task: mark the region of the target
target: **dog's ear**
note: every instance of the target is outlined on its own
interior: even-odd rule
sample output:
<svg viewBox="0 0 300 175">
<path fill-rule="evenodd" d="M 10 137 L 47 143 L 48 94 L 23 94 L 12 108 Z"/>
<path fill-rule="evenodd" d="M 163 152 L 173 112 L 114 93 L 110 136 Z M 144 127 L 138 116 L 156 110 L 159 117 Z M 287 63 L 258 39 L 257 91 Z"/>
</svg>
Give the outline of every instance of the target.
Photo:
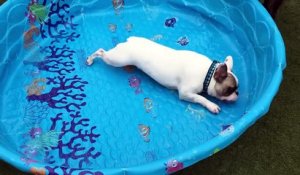
<svg viewBox="0 0 300 175">
<path fill-rule="evenodd" d="M 228 69 L 231 71 L 233 67 L 233 60 L 232 56 L 227 56 L 224 63 L 226 64 Z"/>
<path fill-rule="evenodd" d="M 222 82 L 227 76 L 227 65 L 228 64 L 222 63 L 217 66 L 219 67 L 217 67 L 215 72 L 214 75 L 215 80 L 219 83 L 223 83 Z"/>
</svg>

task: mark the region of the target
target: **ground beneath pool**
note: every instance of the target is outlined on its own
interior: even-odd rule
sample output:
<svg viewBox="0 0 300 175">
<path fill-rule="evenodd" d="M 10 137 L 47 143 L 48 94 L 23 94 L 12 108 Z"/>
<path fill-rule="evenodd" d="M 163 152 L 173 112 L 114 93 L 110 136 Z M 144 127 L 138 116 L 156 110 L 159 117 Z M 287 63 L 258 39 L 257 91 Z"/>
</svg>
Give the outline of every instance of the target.
<svg viewBox="0 0 300 175">
<path fill-rule="evenodd" d="M 300 174 L 300 101 L 299 91 L 300 87 L 300 23 L 300 0 L 285 0 L 277 15 L 276 21 L 285 41 L 287 54 L 287 68 L 284 73 L 284 79 L 279 91 L 271 106 L 269 113 L 259 120 L 255 125 L 250 128 L 233 144 L 217 154 L 175 174 L 176 175 L 253 175 L 267 175 L 265 174 L 280 175 L 284 174 L 291 175 Z M 25 173 L 19 171 L 4 162 L 0 161 L 0 175 L 24 175 Z M 5 0 L 0 0 L 1 5 Z"/>
</svg>

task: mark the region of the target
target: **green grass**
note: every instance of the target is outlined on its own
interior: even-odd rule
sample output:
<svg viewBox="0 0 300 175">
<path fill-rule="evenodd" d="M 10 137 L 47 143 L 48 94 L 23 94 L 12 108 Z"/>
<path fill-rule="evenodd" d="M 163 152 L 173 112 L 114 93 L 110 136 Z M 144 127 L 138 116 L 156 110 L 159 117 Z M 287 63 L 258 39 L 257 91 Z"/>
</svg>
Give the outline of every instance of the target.
<svg viewBox="0 0 300 175">
<path fill-rule="evenodd" d="M 180 172 L 175 175 L 300 175 L 300 85 L 300 0 L 285 0 L 277 15 L 276 21 L 285 41 L 287 54 L 287 67 L 284 73 L 284 79 L 278 94 L 274 100 L 268 113 L 250 128 L 235 142 L 224 150 Z M 0 175 L 21 175 L 25 174 L 0 161 Z"/>
</svg>

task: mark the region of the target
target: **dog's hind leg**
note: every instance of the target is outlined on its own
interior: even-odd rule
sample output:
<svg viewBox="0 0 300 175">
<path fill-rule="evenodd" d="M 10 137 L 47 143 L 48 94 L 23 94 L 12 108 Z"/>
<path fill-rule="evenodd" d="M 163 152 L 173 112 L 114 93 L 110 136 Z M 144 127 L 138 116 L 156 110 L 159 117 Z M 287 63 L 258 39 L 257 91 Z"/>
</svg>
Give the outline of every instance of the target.
<svg viewBox="0 0 300 175">
<path fill-rule="evenodd" d="M 104 56 L 105 50 L 101 48 L 99 49 L 90 56 L 87 58 L 86 63 L 88 65 L 92 65 L 94 61 L 94 59 L 98 58 L 102 58 Z"/>
<path fill-rule="evenodd" d="M 103 49 L 102 48 L 93 53 L 92 55 L 87 58 L 86 63 L 88 65 L 92 65 L 95 58 L 100 58 L 107 64 L 116 67 L 121 67 L 129 65 L 128 55 L 126 49 L 123 49 L 122 45 L 120 43 L 118 46 L 114 48 L 107 51 L 106 51 Z"/>
</svg>

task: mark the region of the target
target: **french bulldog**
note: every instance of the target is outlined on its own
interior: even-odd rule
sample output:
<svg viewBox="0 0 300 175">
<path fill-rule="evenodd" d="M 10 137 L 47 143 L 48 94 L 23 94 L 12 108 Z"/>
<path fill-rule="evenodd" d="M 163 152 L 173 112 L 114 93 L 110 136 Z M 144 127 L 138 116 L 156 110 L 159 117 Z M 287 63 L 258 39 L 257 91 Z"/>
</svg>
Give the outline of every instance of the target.
<svg viewBox="0 0 300 175">
<path fill-rule="evenodd" d="M 232 71 L 233 64 L 233 60 L 231 56 L 227 56 L 223 64 L 212 60 L 207 57 L 193 51 L 183 50 L 176 50 L 162 45 L 142 37 L 129 37 L 126 42 L 120 43 L 113 48 L 107 51 L 101 48 L 88 57 L 86 61 L 86 65 L 92 65 L 95 58 L 100 58 L 107 64 L 116 67 L 121 67 L 129 65 L 133 65 L 137 67 L 159 83 L 165 87 L 178 90 L 179 98 L 187 101 L 200 104 L 205 107 L 211 112 L 216 114 L 220 112 L 220 107 L 203 96 L 199 93 L 204 92 L 218 99 L 231 102 L 236 101 L 238 97 L 238 80 Z"/>
</svg>

